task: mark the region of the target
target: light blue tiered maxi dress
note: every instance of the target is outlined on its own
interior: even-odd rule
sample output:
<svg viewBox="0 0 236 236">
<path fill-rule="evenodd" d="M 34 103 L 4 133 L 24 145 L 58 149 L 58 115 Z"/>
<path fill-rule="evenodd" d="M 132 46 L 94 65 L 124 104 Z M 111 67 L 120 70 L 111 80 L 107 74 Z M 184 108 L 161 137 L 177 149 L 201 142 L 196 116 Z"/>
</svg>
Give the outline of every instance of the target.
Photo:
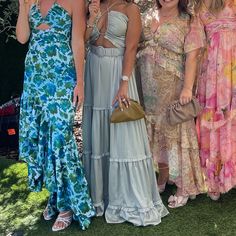
<svg viewBox="0 0 236 236">
<path fill-rule="evenodd" d="M 146 128 L 144 119 L 132 122 L 127 122 L 115 124 L 110 124 L 110 118 L 112 111 L 112 102 L 118 91 L 122 72 L 123 57 L 125 49 L 125 39 L 128 20 L 127 16 L 119 12 L 114 11 L 110 11 L 108 17 L 108 27 L 105 37 L 116 47 L 112 48 L 107 48 L 92 46 L 99 36 L 99 32 L 96 26 L 91 36 L 89 49 L 86 60 L 85 81 L 85 99 L 83 113 L 83 145 L 84 149 L 83 158 L 86 176 L 88 181 L 91 193 L 92 199 L 96 209 L 97 216 L 101 216 L 105 213 L 107 223 L 120 223 L 127 221 L 139 226 L 156 225 L 160 223 L 162 218 L 169 213 L 163 204 L 158 192 L 152 157 L 150 151 Z M 129 82 L 129 97 L 139 101 L 136 85 L 135 78 L 133 73 Z"/>
</svg>

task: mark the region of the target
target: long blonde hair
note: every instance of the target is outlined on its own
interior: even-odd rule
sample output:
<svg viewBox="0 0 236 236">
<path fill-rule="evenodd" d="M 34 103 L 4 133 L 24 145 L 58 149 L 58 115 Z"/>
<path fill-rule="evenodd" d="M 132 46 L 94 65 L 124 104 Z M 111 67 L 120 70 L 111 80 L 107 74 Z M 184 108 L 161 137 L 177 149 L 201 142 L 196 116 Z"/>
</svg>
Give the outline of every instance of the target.
<svg viewBox="0 0 236 236">
<path fill-rule="evenodd" d="M 211 0 L 211 4 L 209 8 L 210 11 L 213 12 L 218 12 L 224 8 L 226 0 Z M 195 0 L 196 4 L 196 10 L 198 11 L 204 3 L 204 0 Z"/>
</svg>

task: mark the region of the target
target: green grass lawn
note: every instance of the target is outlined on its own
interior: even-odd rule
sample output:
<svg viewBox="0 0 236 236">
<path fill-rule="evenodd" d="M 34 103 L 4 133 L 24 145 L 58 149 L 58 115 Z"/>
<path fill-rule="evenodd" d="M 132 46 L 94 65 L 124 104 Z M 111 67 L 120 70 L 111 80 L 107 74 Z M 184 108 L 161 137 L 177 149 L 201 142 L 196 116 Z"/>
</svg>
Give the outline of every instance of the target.
<svg viewBox="0 0 236 236">
<path fill-rule="evenodd" d="M 73 223 L 70 228 L 62 232 L 56 233 L 51 233 L 51 228 L 53 221 L 46 222 L 42 219 L 41 215 L 46 203 L 48 192 L 44 191 L 40 193 L 30 193 L 27 189 L 27 168 L 25 164 L 5 159 L 0 157 L 0 235 L 6 235 L 10 232 L 18 232 L 13 235 L 31 235 L 36 236 L 41 235 L 45 236 L 56 235 L 69 235 L 67 236 L 80 235 L 85 236 L 92 235 L 111 236 L 115 235 L 124 236 L 133 236 L 137 235 L 152 236 L 158 235 L 159 236 L 188 236 L 207 235 L 212 236 L 225 235 L 236 236 L 236 189 L 223 196 L 217 203 L 212 201 L 204 195 L 198 196 L 196 200 L 190 201 L 185 207 L 170 210 L 170 215 L 164 218 L 162 223 L 158 226 L 140 227 L 135 227 L 129 223 L 119 224 L 118 225 L 106 224 L 104 218 L 94 218 L 90 227 L 87 231 L 81 231 L 78 223 Z M 165 205 L 168 197 L 173 190 L 170 186 L 167 191 L 163 196 Z"/>
</svg>

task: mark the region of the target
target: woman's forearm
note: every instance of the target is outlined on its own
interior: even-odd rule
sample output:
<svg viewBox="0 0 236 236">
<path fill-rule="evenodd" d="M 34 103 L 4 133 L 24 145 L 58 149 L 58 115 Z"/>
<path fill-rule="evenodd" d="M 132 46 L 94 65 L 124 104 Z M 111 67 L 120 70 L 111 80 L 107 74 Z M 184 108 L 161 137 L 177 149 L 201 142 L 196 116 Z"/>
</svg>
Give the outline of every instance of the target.
<svg viewBox="0 0 236 236">
<path fill-rule="evenodd" d="M 16 36 L 18 41 L 23 44 L 27 42 L 29 38 L 30 34 L 30 29 L 28 16 L 29 12 L 29 4 L 23 3 L 19 5 L 19 14 L 16 26 Z"/>
<path fill-rule="evenodd" d="M 188 53 L 187 56 L 185 66 L 185 71 L 184 88 L 187 89 L 192 90 L 193 88 L 194 83 L 196 76 L 198 64 L 198 56 L 200 52 L 200 50 L 195 50 L 195 51 Z"/>
<path fill-rule="evenodd" d="M 81 1 L 72 1 L 72 6 L 73 10 L 72 17 L 72 39 L 71 44 L 73 55 L 74 62 L 76 73 L 77 85 L 81 82 L 83 82 L 84 70 L 84 64 L 85 44 L 84 40 L 85 34 L 85 24 L 86 20 L 85 11 L 85 5 L 83 0 L 79 0 Z"/>
<path fill-rule="evenodd" d="M 126 48 L 123 61 L 122 75 L 124 75 L 130 77 L 133 71 L 134 66 L 136 58 L 137 48 L 136 44 L 135 46 L 134 46 L 127 48 Z"/>
<path fill-rule="evenodd" d="M 72 49 L 74 57 L 74 60 L 76 72 L 77 85 L 78 84 L 82 82 L 83 82 L 84 72 L 84 59 L 85 53 L 84 40 L 81 39 L 79 42 L 72 42 Z"/>
<path fill-rule="evenodd" d="M 85 41 L 86 43 L 89 39 L 92 32 L 94 28 L 95 20 L 97 19 L 90 18 L 87 22 L 86 29 L 85 37 Z"/>
</svg>

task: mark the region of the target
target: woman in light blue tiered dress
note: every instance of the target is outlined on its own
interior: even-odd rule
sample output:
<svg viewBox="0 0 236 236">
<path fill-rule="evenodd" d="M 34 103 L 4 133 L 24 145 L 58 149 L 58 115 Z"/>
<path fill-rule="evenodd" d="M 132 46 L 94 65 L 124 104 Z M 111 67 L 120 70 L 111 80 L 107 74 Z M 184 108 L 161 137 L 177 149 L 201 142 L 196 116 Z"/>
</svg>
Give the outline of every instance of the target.
<svg viewBox="0 0 236 236">
<path fill-rule="evenodd" d="M 20 149 L 20 159 L 27 162 L 28 166 L 29 188 L 33 191 L 41 191 L 44 184 L 50 194 L 48 204 L 43 215 L 45 220 L 50 220 L 57 214 L 57 219 L 53 226 L 53 231 L 58 231 L 64 229 L 69 226 L 72 220 L 72 215 L 75 220 L 78 220 L 82 229 L 86 229 L 90 223 L 90 218 L 95 214 L 93 205 L 88 193 L 88 188 L 74 137 L 72 128 L 74 115 L 74 108 L 72 102 L 73 92 L 75 97 L 83 98 L 83 64 L 84 56 L 82 52 L 84 48 L 83 31 L 85 23 L 83 0 L 72 2 L 66 0 L 36 1 L 38 2 L 20 0 L 20 10 L 17 25 L 17 39 L 22 43 L 27 42 L 30 36 L 29 50 L 26 57 L 25 66 L 24 86 L 21 100 L 19 145 Z M 73 8 L 73 12 L 69 11 Z"/>
<path fill-rule="evenodd" d="M 136 121 L 113 124 L 110 123 L 110 118 L 112 111 L 112 105 L 116 99 L 117 101 L 127 103 L 128 97 L 139 101 L 133 70 L 137 46 L 141 31 L 140 13 L 136 5 L 121 0 L 101 1 L 94 0 L 89 6 L 89 20 L 88 18 L 86 37 L 89 42 L 89 47 L 86 59 L 85 80 L 85 97 L 83 113 L 83 145 L 84 149 L 83 158 L 86 176 L 90 187 L 91 194 L 96 210 L 97 216 L 101 216 L 105 213 L 107 223 L 120 223 L 127 221 L 139 226 L 156 225 L 161 222 L 161 218 L 169 213 L 163 204 L 158 192 L 157 186 L 144 119 Z"/>
</svg>

